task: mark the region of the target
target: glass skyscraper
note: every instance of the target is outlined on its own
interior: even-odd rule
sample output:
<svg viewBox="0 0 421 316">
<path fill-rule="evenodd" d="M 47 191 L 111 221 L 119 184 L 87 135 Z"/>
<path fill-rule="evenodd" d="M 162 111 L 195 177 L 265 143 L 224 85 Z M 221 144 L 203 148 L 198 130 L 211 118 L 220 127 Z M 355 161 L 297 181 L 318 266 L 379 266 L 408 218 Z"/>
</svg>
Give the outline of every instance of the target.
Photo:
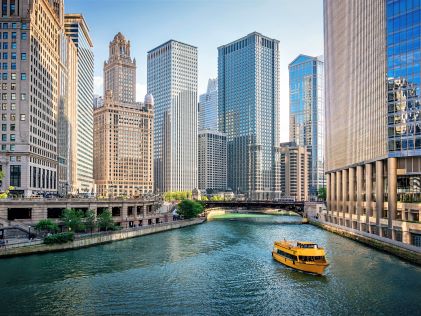
<svg viewBox="0 0 421 316">
<path fill-rule="evenodd" d="M 372 1 L 324 0 L 325 19 L 326 125 L 327 221 L 380 237 L 384 241 L 391 240 L 421 247 L 421 224 L 420 220 L 421 206 L 421 109 L 420 98 L 421 0 L 384 0 Z"/>
<path fill-rule="evenodd" d="M 171 40 L 147 52 L 147 91 L 154 96 L 155 104 L 154 129 L 154 169 L 155 189 L 160 192 L 191 190 L 198 187 L 198 172 L 197 159 L 198 155 L 197 142 L 197 78 L 198 74 L 197 67 L 197 48 L 193 46 L 173 40 Z"/>
<path fill-rule="evenodd" d="M 279 42 L 255 32 L 242 38 L 218 48 L 218 94 L 219 130 L 227 134 L 228 166 L 228 187 L 238 193 L 245 193 L 254 198 L 271 198 L 280 191 L 279 172 L 279 91 Z"/>
<path fill-rule="evenodd" d="M 290 103 L 289 136 L 290 142 L 294 142 L 297 146 L 308 146 L 311 150 L 311 156 L 309 193 L 312 197 L 317 196 L 317 190 L 324 186 L 324 62 L 322 56 L 314 57 L 304 55 L 300 55 L 289 64 L 289 94 Z"/>
<path fill-rule="evenodd" d="M 198 125 L 199 130 L 213 130 L 218 131 L 218 84 L 217 79 L 209 79 L 207 88 L 207 92 L 199 96 L 199 102 Z"/>
</svg>

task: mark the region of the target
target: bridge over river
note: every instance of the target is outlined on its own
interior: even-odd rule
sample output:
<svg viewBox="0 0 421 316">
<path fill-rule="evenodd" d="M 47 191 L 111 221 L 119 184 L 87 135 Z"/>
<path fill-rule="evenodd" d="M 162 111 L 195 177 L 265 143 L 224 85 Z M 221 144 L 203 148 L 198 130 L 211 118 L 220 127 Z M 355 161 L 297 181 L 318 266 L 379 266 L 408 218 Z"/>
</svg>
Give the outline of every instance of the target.
<svg viewBox="0 0 421 316">
<path fill-rule="evenodd" d="M 292 211 L 303 217 L 304 217 L 304 209 L 305 201 L 254 201 L 248 200 L 244 201 L 230 200 L 225 201 L 203 201 L 205 208 L 222 208 L 237 209 L 241 208 L 245 210 L 251 210 L 256 211 L 260 209 L 276 209 Z"/>
</svg>

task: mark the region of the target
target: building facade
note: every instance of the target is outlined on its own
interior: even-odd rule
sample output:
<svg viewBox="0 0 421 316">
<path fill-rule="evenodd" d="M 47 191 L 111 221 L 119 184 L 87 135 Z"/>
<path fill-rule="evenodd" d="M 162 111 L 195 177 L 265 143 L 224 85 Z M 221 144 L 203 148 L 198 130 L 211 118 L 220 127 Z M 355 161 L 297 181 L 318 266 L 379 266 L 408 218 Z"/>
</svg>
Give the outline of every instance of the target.
<svg viewBox="0 0 421 316">
<path fill-rule="evenodd" d="M 93 167 L 93 113 L 92 104 L 94 84 L 94 65 L 93 44 L 90 38 L 89 29 L 84 18 L 81 14 L 65 14 L 64 18 L 66 35 L 71 39 L 76 47 L 77 53 L 77 66 L 76 89 L 77 93 L 76 102 L 75 116 L 70 116 L 77 121 L 71 123 L 74 127 L 71 136 L 77 138 L 73 141 L 75 146 L 70 152 L 72 168 L 72 176 L 70 182 L 69 190 L 74 193 L 90 192 L 94 192 Z"/>
<path fill-rule="evenodd" d="M 227 188 L 227 151 L 226 134 L 213 130 L 200 130 L 198 136 L 198 164 L 199 168 L 198 173 L 198 177 L 199 189 L 207 191 L 210 193 L 214 191 L 225 191 Z"/>
<path fill-rule="evenodd" d="M 147 91 L 153 95 L 155 100 L 154 137 L 154 166 L 155 188 L 157 192 L 161 192 L 191 190 L 197 188 L 198 184 L 197 141 L 197 48 L 193 46 L 173 40 L 171 40 L 147 52 Z"/>
<path fill-rule="evenodd" d="M 325 0 L 324 7 L 326 70 L 326 162 L 328 221 L 396 241 L 421 247 L 420 207 L 419 178 L 421 174 L 421 136 L 418 132 L 420 104 L 420 21 L 421 11 L 420 2 L 403 0 L 351 1 Z"/>
<path fill-rule="evenodd" d="M 110 44 L 110 58 L 104 65 L 104 73 L 112 74 L 104 77 L 104 88 L 113 87 L 117 89 L 116 97 L 113 90 L 105 90 L 103 106 L 99 106 L 94 109 L 94 176 L 98 193 L 103 196 L 113 197 L 120 196 L 139 196 L 143 194 L 153 192 L 153 134 L 154 100 L 152 95 L 146 95 L 144 103 L 126 102 L 121 101 L 135 97 L 135 81 L 130 81 L 131 87 L 118 87 L 117 82 L 125 86 L 128 82 L 121 79 L 121 73 L 131 73 L 134 63 L 122 63 L 121 60 L 131 60 L 129 46 L 129 42 L 119 32 Z M 129 69 L 124 69 L 125 65 Z"/>
<path fill-rule="evenodd" d="M 280 169 L 281 187 L 282 197 L 289 198 L 299 201 L 308 201 L 310 192 L 311 170 L 311 165 L 312 161 L 311 156 L 311 148 L 306 146 L 298 146 L 295 142 L 280 143 L 281 156 L 280 161 Z"/>
<path fill-rule="evenodd" d="M 113 97 L 116 101 L 124 103 L 136 103 L 136 60 L 131 58 L 131 52 L 130 50 L 131 46 L 130 41 L 127 41 L 123 35 L 119 32 L 110 43 L 109 48 L 109 60 L 104 62 L 104 91 L 113 91 Z"/>
<path fill-rule="evenodd" d="M 2 1 L 0 24 L 2 36 L 1 99 L 1 125 L 2 129 L 1 140 L 0 164 L 5 176 L 2 182 L 1 190 L 6 190 L 10 185 L 14 187 L 13 193 L 28 196 L 40 191 L 45 192 L 57 192 L 58 152 L 57 122 L 58 114 L 60 83 L 59 79 L 60 71 L 60 38 L 63 28 L 61 17 L 63 2 L 42 0 L 36 2 L 30 1 L 9 1 Z"/>
<path fill-rule="evenodd" d="M 218 48 L 218 98 L 219 130 L 227 135 L 228 161 L 228 187 L 237 193 L 247 193 L 251 198 L 260 199 L 273 198 L 280 194 L 279 163 L 280 152 L 279 143 L 279 42 L 255 32 L 233 42 Z"/>
<path fill-rule="evenodd" d="M 199 131 L 204 130 L 211 130 L 218 131 L 218 83 L 217 79 L 209 79 L 208 81 L 207 92 L 199 96 L 199 104 L 198 121 L 198 125 Z"/>
<path fill-rule="evenodd" d="M 289 141 L 295 143 L 299 146 L 305 146 L 311 149 L 311 159 L 309 197 L 316 197 L 318 189 L 325 187 L 324 164 L 324 62 L 322 56 L 314 57 L 304 55 L 300 55 L 289 64 L 289 94 L 290 106 L 289 129 Z"/>
</svg>

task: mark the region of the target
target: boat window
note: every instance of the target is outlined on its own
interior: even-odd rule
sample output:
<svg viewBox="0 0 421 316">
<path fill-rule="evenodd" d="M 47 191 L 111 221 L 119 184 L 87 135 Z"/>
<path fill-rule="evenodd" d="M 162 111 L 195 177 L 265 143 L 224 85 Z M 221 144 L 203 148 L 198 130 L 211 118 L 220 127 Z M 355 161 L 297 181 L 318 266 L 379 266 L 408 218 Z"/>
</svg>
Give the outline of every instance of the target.
<svg viewBox="0 0 421 316">
<path fill-rule="evenodd" d="M 298 247 L 303 248 L 313 248 L 317 249 L 318 248 L 317 244 L 306 244 L 298 243 L 298 245 L 297 243 Z"/>
<path fill-rule="evenodd" d="M 282 256 L 291 260 L 297 261 L 295 260 L 297 260 L 297 256 L 290 254 L 279 249 L 277 249 L 277 253 Z"/>
</svg>

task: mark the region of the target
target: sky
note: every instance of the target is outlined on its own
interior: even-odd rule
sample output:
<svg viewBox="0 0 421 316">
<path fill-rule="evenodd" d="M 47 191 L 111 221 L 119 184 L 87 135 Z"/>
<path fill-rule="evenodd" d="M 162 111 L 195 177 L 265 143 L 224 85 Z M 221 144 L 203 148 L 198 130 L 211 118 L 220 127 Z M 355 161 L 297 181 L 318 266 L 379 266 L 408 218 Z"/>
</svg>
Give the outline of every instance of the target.
<svg viewBox="0 0 421 316">
<path fill-rule="evenodd" d="M 142 102 L 146 91 L 146 63 L 147 51 L 171 39 L 187 43 L 198 47 L 198 95 L 205 93 L 208 79 L 217 77 L 217 47 L 229 43 L 254 31 L 280 41 L 280 138 L 281 142 L 288 141 L 289 102 L 288 75 L 288 64 L 300 54 L 315 56 L 323 55 L 323 0 L 65 0 L 65 13 L 82 13 L 86 19 L 94 45 L 95 65 L 95 94 L 103 95 L 103 62 L 108 59 L 108 44 L 119 31 L 131 42 L 131 53 L 137 63 L 137 100 Z"/>
</svg>

